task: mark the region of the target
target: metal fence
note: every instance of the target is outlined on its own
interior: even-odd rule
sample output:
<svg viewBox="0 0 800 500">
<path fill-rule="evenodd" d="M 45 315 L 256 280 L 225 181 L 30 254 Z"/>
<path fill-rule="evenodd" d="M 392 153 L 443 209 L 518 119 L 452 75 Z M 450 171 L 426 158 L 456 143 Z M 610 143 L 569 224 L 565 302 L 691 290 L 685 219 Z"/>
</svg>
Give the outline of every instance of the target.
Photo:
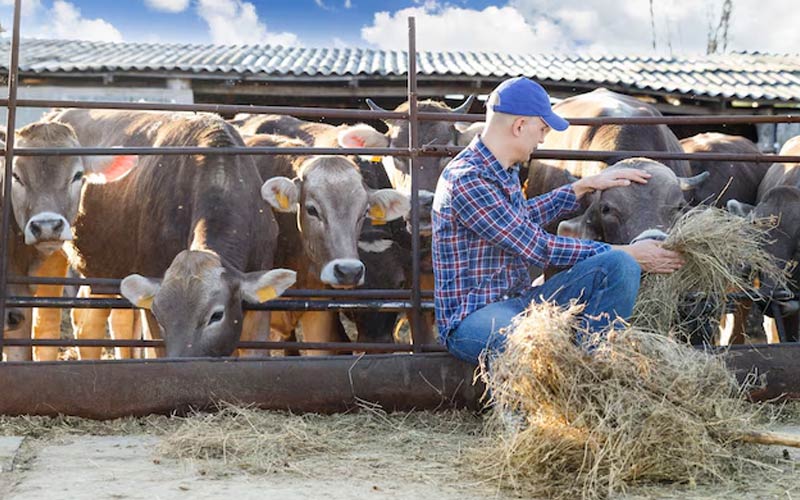
<svg viewBox="0 0 800 500">
<path fill-rule="evenodd" d="M 409 158 L 411 171 L 412 281 L 410 290 L 289 290 L 280 298 L 248 309 L 305 311 L 316 310 L 358 310 L 405 311 L 409 315 L 414 343 L 410 346 L 395 344 L 265 342 L 242 342 L 238 347 L 252 349 L 319 349 L 333 351 L 393 352 L 412 350 L 416 353 L 444 350 L 441 345 L 424 345 L 418 342 L 422 312 L 433 310 L 432 292 L 420 289 L 420 245 L 418 191 L 418 158 L 425 156 L 452 156 L 462 148 L 432 144 L 420 145 L 419 126 L 421 121 L 480 121 L 484 116 L 475 114 L 429 113 L 417 111 L 417 81 L 415 56 L 408 59 L 408 95 L 409 109 L 407 113 L 381 111 L 316 108 L 195 104 L 191 105 L 173 104 L 36 100 L 16 99 L 19 78 L 20 0 L 15 0 L 15 8 L 8 80 L 8 99 L 0 99 L 0 105 L 8 107 L 5 155 L 6 165 L 10 166 L 15 156 L 104 155 L 182 155 L 187 154 L 244 155 L 265 155 L 288 154 L 402 156 Z M 270 147 L 236 148 L 164 147 L 156 148 L 16 148 L 14 142 L 15 116 L 18 107 L 48 107 L 135 110 L 196 111 L 230 114 L 244 112 L 253 114 L 266 113 L 308 118 L 367 119 L 408 120 L 410 137 L 408 148 L 278 148 Z M 0 317 L 4 317 L 6 307 L 76 308 L 133 308 L 127 300 L 50 297 L 24 297 L 7 295 L 7 284 L 40 284 L 89 285 L 108 293 L 119 289 L 119 279 L 36 278 L 9 275 L 8 248 L 0 259 Z M 533 157 L 546 159 L 600 160 L 614 158 L 645 156 L 659 160 L 683 159 L 764 162 L 800 162 L 800 156 L 696 153 L 691 154 L 644 151 L 594 151 L 538 150 Z M 570 119 L 573 125 L 628 124 L 647 125 L 773 123 L 800 123 L 800 115 L 765 116 L 719 115 L 699 117 L 695 116 Z M 164 344 L 158 340 L 85 340 L 7 339 L 0 331 L 0 354 L 5 346 L 157 347 Z M 1 236 L 7 242 L 11 219 L 11 168 L 5 168 Z M 150 360 L 118 362 L 118 373 L 132 373 L 137 362 L 154 363 Z M 413 17 L 409 22 L 408 54 L 415 54 L 415 25 Z M 302 360 L 282 360 L 283 365 L 294 362 L 298 366 L 320 367 Z M 445 355 L 429 355 L 437 364 L 448 363 Z M 85 414 L 109 416 L 115 412 L 93 412 L 82 407 Z M 36 373 L 36 367 L 32 364 L 24 373 Z M 52 370 L 52 363 L 36 363 Z M 458 376 L 464 375 L 458 369 L 450 370 Z M 161 376 L 169 365 L 161 365 Z M 187 367 L 187 361 L 175 366 Z M 310 383 L 308 378 L 299 378 Z"/>
</svg>

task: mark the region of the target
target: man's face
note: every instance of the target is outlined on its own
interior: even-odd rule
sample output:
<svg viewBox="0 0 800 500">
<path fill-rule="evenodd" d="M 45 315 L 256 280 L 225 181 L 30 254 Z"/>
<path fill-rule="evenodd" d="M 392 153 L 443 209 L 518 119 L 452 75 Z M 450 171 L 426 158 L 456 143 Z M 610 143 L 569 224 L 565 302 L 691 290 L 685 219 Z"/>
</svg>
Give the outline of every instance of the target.
<svg viewBox="0 0 800 500">
<path fill-rule="evenodd" d="M 531 155 L 544 140 L 551 128 L 539 117 L 520 118 L 521 124 L 520 136 L 523 148 L 524 157 L 519 161 L 527 161 Z"/>
</svg>

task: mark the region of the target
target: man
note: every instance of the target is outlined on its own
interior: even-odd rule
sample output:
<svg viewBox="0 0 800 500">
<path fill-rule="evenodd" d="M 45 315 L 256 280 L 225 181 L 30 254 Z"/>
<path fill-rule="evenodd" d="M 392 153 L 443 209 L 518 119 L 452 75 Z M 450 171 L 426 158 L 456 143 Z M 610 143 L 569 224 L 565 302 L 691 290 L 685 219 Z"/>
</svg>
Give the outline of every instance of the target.
<svg viewBox="0 0 800 500">
<path fill-rule="evenodd" d="M 658 241 L 644 240 L 631 245 L 611 246 L 604 243 L 556 236 L 545 232 L 540 228 L 560 215 L 578 209 L 580 197 L 590 192 L 647 181 L 649 174 L 635 169 L 608 171 L 581 180 L 530 200 L 524 200 L 519 183 L 516 164 L 527 160 L 551 128 L 562 132 L 570 124 L 552 111 L 548 94 L 540 85 L 527 78 L 518 77 L 504 81 L 494 90 L 487 102 L 486 127 L 444 170 L 438 182 L 433 205 L 433 262 L 435 282 L 435 309 L 440 337 L 452 355 L 476 364 L 482 351 L 496 352 L 503 349 L 505 337 L 502 330 L 533 301 L 550 301 L 564 306 L 575 298 L 585 306 L 581 316 L 582 328 L 591 332 L 599 332 L 611 326 L 618 318 L 629 319 L 638 291 L 641 271 L 670 273 L 684 265 L 680 254 L 664 249 Z M 527 270 L 528 263 L 543 268 L 547 266 L 572 266 L 569 270 L 556 274 L 539 287 L 532 287 Z"/>
</svg>

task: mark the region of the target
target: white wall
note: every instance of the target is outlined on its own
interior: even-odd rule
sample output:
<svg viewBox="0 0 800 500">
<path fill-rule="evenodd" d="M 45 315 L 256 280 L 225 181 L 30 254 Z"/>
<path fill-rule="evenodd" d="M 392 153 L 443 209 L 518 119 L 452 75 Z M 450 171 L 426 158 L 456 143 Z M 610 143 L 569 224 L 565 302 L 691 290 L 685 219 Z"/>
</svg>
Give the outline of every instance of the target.
<svg viewBox="0 0 800 500">
<path fill-rule="evenodd" d="M 169 103 L 190 104 L 194 102 L 192 90 L 187 88 L 127 88 L 105 87 L 71 87 L 49 86 L 18 87 L 18 98 L 57 100 L 105 101 Z M 51 108 L 17 108 L 16 127 L 18 129 L 29 123 L 36 121 Z M 0 107 L 0 120 L 2 124 L 6 123 L 7 111 L 5 107 Z M 7 87 L 0 89 L 0 94 L 4 99 L 8 94 Z"/>
</svg>

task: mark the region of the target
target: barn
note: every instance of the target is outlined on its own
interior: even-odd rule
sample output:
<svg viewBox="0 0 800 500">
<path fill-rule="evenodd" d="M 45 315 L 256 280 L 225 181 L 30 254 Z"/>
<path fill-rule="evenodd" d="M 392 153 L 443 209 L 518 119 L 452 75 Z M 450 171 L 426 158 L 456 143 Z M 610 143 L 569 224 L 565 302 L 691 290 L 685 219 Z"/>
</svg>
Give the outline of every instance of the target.
<svg viewBox="0 0 800 500">
<path fill-rule="evenodd" d="M 314 48 L 259 45 L 230 46 L 177 44 L 93 42 L 86 41 L 30 39 L 21 42 L 19 96 L 23 98 L 272 105 L 365 108 L 364 99 L 369 97 L 388 109 L 406 99 L 406 52 L 355 48 Z M 666 115 L 751 114 L 790 114 L 800 107 L 800 64 L 796 56 L 784 54 L 743 53 L 690 56 L 594 56 L 543 54 L 522 55 L 472 52 L 418 52 L 419 97 L 444 97 L 453 105 L 469 93 L 484 96 L 505 77 L 523 75 L 539 80 L 555 98 L 565 98 L 600 86 L 632 95 L 654 105 Z M 771 152 L 800 131 L 797 124 L 693 126 L 674 127 L 679 138 L 712 129 L 748 136 L 765 152 Z M 37 120 L 43 109 L 21 109 L 17 117 L 19 126 Z M 0 51 L 8 55 L 11 40 L 0 40 Z M 0 72 L 8 75 L 8 56 L 1 58 Z M 477 103 L 471 111 L 481 112 Z"/>
</svg>

